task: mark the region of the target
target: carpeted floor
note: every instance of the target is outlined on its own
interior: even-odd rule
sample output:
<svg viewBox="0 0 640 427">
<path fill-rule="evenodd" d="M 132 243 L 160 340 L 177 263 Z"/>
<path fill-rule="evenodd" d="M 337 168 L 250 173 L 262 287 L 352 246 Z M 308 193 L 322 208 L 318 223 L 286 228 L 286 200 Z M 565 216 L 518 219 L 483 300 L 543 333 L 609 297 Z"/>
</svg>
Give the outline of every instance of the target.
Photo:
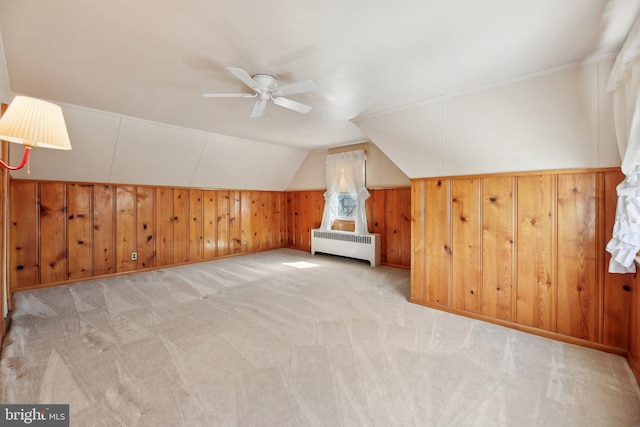
<svg viewBox="0 0 640 427">
<path fill-rule="evenodd" d="M 554 341 L 407 303 L 409 272 L 283 249 L 257 254 L 17 294 L 11 325 L 0 360 L 0 403 L 70 403 L 71 426 L 564 426 L 631 426 L 640 424 L 640 391 L 624 358 Z"/>
</svg>

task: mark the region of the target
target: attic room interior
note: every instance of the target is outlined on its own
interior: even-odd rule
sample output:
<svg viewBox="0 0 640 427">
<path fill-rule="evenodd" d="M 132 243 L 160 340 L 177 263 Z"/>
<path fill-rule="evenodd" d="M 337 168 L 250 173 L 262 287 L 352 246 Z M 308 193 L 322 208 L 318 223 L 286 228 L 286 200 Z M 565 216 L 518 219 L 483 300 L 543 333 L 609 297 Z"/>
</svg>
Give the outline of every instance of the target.
<svg viewBox="0 0 640 427">
<path fill-rule="evenodd" d="M 640 280 L 635 274 L 640 248 L 638 198 L 640 147 L 640 0 L 506 0 L 297 2 L 156 1 L 104 2 L 1 0 L 0 5 L 1 203 L 0 420 L 38 424 L 41 416 L 60 416 L 68 425 L 381 426 L 640 425 Z"/>
</svg>

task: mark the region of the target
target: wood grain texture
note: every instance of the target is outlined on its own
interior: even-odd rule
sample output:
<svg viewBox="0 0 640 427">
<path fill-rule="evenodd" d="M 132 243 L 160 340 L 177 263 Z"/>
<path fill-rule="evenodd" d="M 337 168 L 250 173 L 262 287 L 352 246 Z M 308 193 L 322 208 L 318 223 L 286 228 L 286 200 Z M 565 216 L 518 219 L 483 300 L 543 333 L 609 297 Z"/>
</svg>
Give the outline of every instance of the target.
<svg viewBox="0 0 640 427">
<path fill-rule="evenodd" d="M 425 214 L 426 210 L 426 181 L 413 181 L 411 189 L 411 207 L 412 205 L 411 215 L 412 227 L 411 250 L 413 254 L 411 264 L 411 283 L 410 298 L 415 301 L 422 303 L 426 303 L 426 290 L 427 288 L 425 266 L 426 268 L 425 242 L 426 238 L 425 233 L 426 218 Z"/>
<path fill-rule="evenodd" d="M 186 263 L 203 261 L 237 254 L 283 247 L 287 237 L 284 192 L 231 190 L 207 190 L 166 187 L 27 181 L 11 181 L 10 217 L 14 219 L 10 234 L 12 245 L 9 265 L 12 270 L 10 281 L 11 290 L 30 289 L 82 279 Z M 133 251 L 137 253 L 137 260 L 131 260 Z"/>
<path fill-rule="evenodd" d="M 261 192 L 257 191 L 251 191 L 251 236 L 248 244 L 251 252 L 257 252 L 263 249 L 262 242 L 261 228 L 262 222 L 262 201 Z"/>
<path fill-rule="evenodd" d="M 451 183 L 447 180 L 426 181 L 425 206 L 424 244 L 425 250 L 425 280 L 427 284 L 426 295 L 426 302 L 446 306 L 450 304 L 452 297 L 451 259 L 452 255 L 451 242 L 451 220 L 450 191 Z"/>
<path fill-rule="evenodd" d="M 517 211 L 517 288 L 516 321 L 522 324 L 552 331 L 555 331 L 555 303 L 554 299 L 557 287 L 554 281 L 553 255 L 555 222 L 554 209 L 554 186 L 555 176 L 545 175 L 517 177 L 518 190 Z"/>
<path fill-rule="evenodd" d="M 189 261 L 194 262 L 201 261 L 203 258 L 203 245 L 204 241 L 203 228 L 203 190 L 195 189 L 189 189 Z"/>
<path fill-rule="evenodd" d="M 604 271 L 603 304 L 602 342 L 607 345 L 623 348 L 629 347 L 630 331 L 630 323 L 631 305 L 633 293 L 632 289 L 635 285 L 631 274 L 616 274 L 608 273 L 608 268 L 612 255 L 605 251 L 603 267 Z M 604 173 L 604 222 L 603 227 L 606 236 L 603 242 L 607 242 L 614 225 L 617 199 L 616 187 L 625 177 L 620 171 Z M 640 341 L 639 335 L 637 341 Z"/>
<path fill-rule="evenodd" d="M 10 259 L 9 276 L 11 289 L 18 289 L 40 282 L 40 270 L 38 262 L 39 256 L 39 247 L 38 243 L 39 237 L 37 231 L 39 227 L 38 220 L 38 186 L 36 182 L 24 182 L 12 181 L 10 196 L 10 211 L 9 222 L 10 242 L 9 255 Z"/>
<path fill-rule="evenodd" d="M 0 171 L 0 205 L 6 207 L 8 199 L 8 188 L 9 172 L 3 168 Z M 11 299 L 5 302 L 5 297 L 0 297 L 0 322 L 0 351 L 1 349 L 1 344 L 6 333 L 5 310 L 5 303 L 7 311 L 12 308 Z M 0 262 L 0 277 L 6 278 L 6 266 L 8 258 L 8 252 L 5 248 L 11 243 L 6 241 L 7 245 L 0 245 L 0 258 L 6 262 Z M 0 157 L 6 164 L 8 161 L 8 149 L 9 143 L 5 141 L 0 141 Z M 6 225 L 7 220 L 7 213 L 5 209 L 0 209 L 0 224 Z M 5 243 L 5 228 L 3 225 L 0 229 L 0 241 Z M 5 113 L 8 105 L 4 103 L 0 103 L 0 116 Z"/>
<path fill-rule="evenodd" d="M 272 243 L 272 231 L 271 227 L 272 215 L 272 198 L 271 192 L 262 192 L 260 199 L 260 217 L 261 221 L 260 226 L 260 232 L 261 250 L 269 250 L 274 246 Z"/>
<path fill-rule="evenodd" d="M 242 253 L 248 253 L 252 250 L 249 244 L 252 238 L 253 233 L 252 230 L 252 212 L 251 205 L 252 207 L 251 191 L 243 191 L 240 196 L 241 200 L 241 225 Z"/>
<path fill-rule="evenodd" d="M 380 263 L 386 265 L 388 262 L 388 258 L 387 254 L 388 250 L 387 233 L 387 223 L 386 219 L 388 214 L 387 207 L 387 191 L 379 189 L 370 191 L 370 197 L 366 203 L 368 215 L 368 228 L 370 233 L 379 234 L 381 237 L 380 248 Z"/>
<path fill-rule="evenodd" d="M 92 186 L 84 184 L 67 184 L 68 212 L 68 271 L 67 273 L 68 279 L 77 279 L 91 277 L 93 269 L 92 264 L 93 259 L 92 248 L 92 216 L 91 212 L 92 190 Z"/>
<path fill-rule="evenodd" d="M 217 248 L 217 256 L 224 256 L 229 255 L 230 251 L 231 236 L 229 230 L 230 204 L 230 200 L 229 191 L 218 191 L 217 196 L 218 201 L 217 206 L 216 224 Z"/>
<path fill-rule="evenodd" d="M 155 191 L 155 221 L 156 238 L 155 247 L 156 253 L 155 260 L 156 266 L 170 265 L 172 262 L 172 233 L 173 211 L 173 188 L 159 187 Z"/>
<path fill-rule="evenodd" d="M 483 179 L 482 186 L 482 279 L 482 305 L 481 310 L 483 314 L 499 319 L 511 321 L 513 317 L 512 305 L 514 249 L 515 238 L 512 218 L 514 213 L 513 198 L 513 177 L 488 177 Z"/>
<path fill-rule="evenodd" d="M 306 227 L 302 231 L 303 235 L 308 230 L 316 229 L 320 227 L 322 223 L 322 218 L 323 218 L 325 202 L 324 197 L 324 191 L 320 190 L 321 191 L 316 191 L 309 194 L 309 200 L 310 204 L 309 215 L 308 221 L 306 223 Z M 303 243 L 304 245 L 308 244 L 310 248 L 310 234 L 307 234 L 307 240 L 303 238 Z"/>
<path fill-rule="evenodd" d="M 234 191 L 230 193 L 230 207 L 229 222 L 230 240 L 229 244 L 231 254 L 238 254 L 242 252 L 242 232 L 241 225 L 242 221 L 241 210 L 241 191 Z"/>
<path fill-rule="evenodd" d="M 386 243 L 385 253 L 386 263 L 393 265 L 399 265 L 401 261 L 400 223 L 399 212 L 399 206 L 398 193 L 395 191 L 389 191 L 386 195 L 386 203 L 385 209 L 386 213 L 385 218 L 385 222 L 386 226 L 384 239 Z"/>
<path fill-rule="evenodd" d="M 285 246 L 291 248 L 295 248 L 295 226 L 296 222 L 294 216 L 294 199 L 297 193 L 298 192 L 286 192 L 285 209 L 286 231 L 286 241 Z"/>
<path fill-rule="evenodd" d="M 636 273 L 630 283 L 630 288 L 629 292 L 630 296 L 629 332 L 628 355 L 628 359 L 637 381 L 640 383 L 640 277 Z"/>
<path fill-rule="evenodd" d="M 126 272 L 138 269 L 138 261 L 131 260 L 131 253 L 137 250 L 136 227 L 136 186 L 116 186 L 116 228 L 117 232 L 116 241 L 116 268 L 117 272 Z"/>
<path fill-rule="evenodd" d="M 292 192 L 287 192 L 287 205 L 286 207 L 287 211 L 286 215 L 287 223 L 287 247 L 304 250 L 308 248 L 303 248 L 300 242 L 300 226 L 301 218 L 298 213 L 299 209 L 300 199 L 302 192 L 300 191 L 296 191 Z"/>
<path fill-rule="evenodd" d="M 61 183 L 40 183 L 40 198 L 39 221 L 41 227 L 50 231 L 50 232 L 40 236 L 40 253 L 41 279 L 42 283 L 47 283 L 59 281 L 67 279 L 67 221 L 66 217 L 67 209 L 66 186 Z"/>
<path fill-rule="evenodd" d="M 156 252 L 155 246 L 156 242 L 155 227 L 155 189 L 152 187 L 145 187 L 141 186 L 136 189 L 136 247 L 138 255 L 137 264 L 139 268 L 150 268 L 155 266 Z M 118 229 L 118 236 L 122 230 Z"/>
<path fill-rule="evenodd" d="M 558 176 L 557 193 L 557 215 L 558 225 L 557 229 L 558 261 L 557 313 L 557 332 L 576 337 L 596 341 L 596 306 L 599 302 L 596 298 L 596 192 L 596 174 L 563 174 Z"/>
<path fill-rule="evenodd" d="M 172 241 L 171 247 L 172 251 L 171 263 L 174 264 L 189 262 L 190 246 L 189 211 L 189 189 L 181 188 L 173 188 L 173 199 L 171 223 L 172 233 L 171 237 Z"/>
<path fill-rule="evenodd" d="M 411 261 L 412 255 L 410 241 L 411 243 L 411 203 L 412 197 L 410 188 L 405 188 L 401 189 L 397 189 L 399 204 L 397 210 L 399 226 L 399 245 L 400 261 L 398 265 L 400 267 L 406 267 L 411 265 Z"/>
<path fill-rule="evenodd" d="M 92 209 L 93 233 L 92 238 L 93 268 L 92 275 L 102 275 L 111 274 L 116 271 L 115 260 L 115 229 L 114 224 L 115 214 L 114 203 L 115 199 L 114 186 L 104 185 L 95 185 L 93 188 L 93 204 Z M 41 225 L 42 228 L 48 228 Z"/>
<path fill-rule="evenodd" d="M 547 332 L 624 350 L 631 347 L 633 318 L 631 276 L 606 273 L 610 256 L 603 251 L 613 226 L 616 200 L 615 187 L 622 179 L 620 172 L 609 170 L 581 170 L 412 180 L 412 246 L 414 253 L 412 264 L 411 300 L 425 305 L 495 320 L 501 324 L 512 324 L 514 328 Z M 479 311 L 475 306 L 475 301 L 466 299 L 474 287 L 476 277 L 480 286 Z M 480 239 L 476 243 L 474 231 L 480 223 Z M 450 187 L 451 199 L 448 204 L 443 195 Z M 480 198 L 475 199 L 476 190 L 474 181 L 479 182 Z M 446 256 L 447 251 L 441 249 L 448 247 L 453 256 Z"/>
<path fill-rule="evenodd" d="M 275 237 L 277 234 L 277 238 L 275 243 L 277 247 L 284 247 L 286 243 L 286 220 L 285 215 L 286 211 L 285 206 L 285 194 L 282 192 L 274 192 L 275 200 L 274 198 L 272 210 L 275 217 L 274 220 L 275 227 L 273 232 Z"/>
<path fill-rule="evenodd" d="M 204 259 L 214 259 L 217 255 L 217 230 L 218 224 L 217 220 L 218 198 L 218 192 L 214 190 L 205 190 L 203 196 L 203 221 L 204 225 L 203 234 L 204 242 L 203 255 Z"/>
<path fill-rule="evenodd" d="M 382 214 L 382 218 L 384 223 L 384 233 L 389 234 L 389 228 L 388 224 L 391 223 L 393 230 L 393 237 L 390 236 L 381 246 L 381 252 L 385 254 L 385 264 L 400 267 L 407 267 L 411 265 L 411 248 L 410 244 L 411 238 L 411 188 L 395 188 L 393 189 L 376 190 L 376 197 L 382 197 L 382 203 L 377 199 L 373 199 L 375 216 L 374 221 L 378 223 L 378 215 Z M 380 210 L 375 207 L 382 205 Z"/>
<path fill-rule="evenodd" d="M 452 241 L 451 245 L 452 251 L 452 297 L 451 306 L 454 308 L 476 313 L 480 311 L 480 300 L 479 296 L 481 288 L 480 283 L 480 234 L 481 218 L 479 212 L 479 179 L 471 179 L 465 180 L 459 179 L 452 182 L 452 190 L 451 206 L 452 216 Z"/>
</svg>

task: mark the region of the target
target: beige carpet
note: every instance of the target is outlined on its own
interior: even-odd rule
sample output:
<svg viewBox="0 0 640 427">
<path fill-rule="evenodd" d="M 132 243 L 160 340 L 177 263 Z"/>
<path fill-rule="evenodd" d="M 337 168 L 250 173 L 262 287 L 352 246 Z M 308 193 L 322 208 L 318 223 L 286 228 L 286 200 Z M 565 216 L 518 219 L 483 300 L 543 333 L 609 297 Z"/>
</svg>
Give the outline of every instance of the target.
<svg viewBox="0 0 640 427">
<path fill-rule="evenodd" d="M 640 424 L 640 391 L 624 358 L 549 340 L 407 303 L 410 272 L 384 267 L 373 268 L 357 262 L 287 249 L 17 294 L 10 331 L 1 356 L 1 403 L 69 403 L 72 426 L 574 426 L 630 426 Z"/>
</svg>

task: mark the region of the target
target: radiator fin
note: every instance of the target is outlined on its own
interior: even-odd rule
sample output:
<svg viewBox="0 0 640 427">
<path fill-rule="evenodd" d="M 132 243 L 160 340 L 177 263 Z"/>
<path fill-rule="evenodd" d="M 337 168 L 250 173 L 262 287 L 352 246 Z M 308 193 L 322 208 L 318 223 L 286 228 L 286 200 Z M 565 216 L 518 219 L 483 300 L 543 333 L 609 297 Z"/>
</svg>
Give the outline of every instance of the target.
<svg viewBox="0 0 640 427">
<path fill-rule="evenodd" d="M 367 244 L 371 244 L 371 236 L 366 236 L 351 234 L 347 234 L 321 231 L 313 230 L 313 237 L 318 238 L 334 240 L 346 241 L 350 242 Z"/>
</svg>

